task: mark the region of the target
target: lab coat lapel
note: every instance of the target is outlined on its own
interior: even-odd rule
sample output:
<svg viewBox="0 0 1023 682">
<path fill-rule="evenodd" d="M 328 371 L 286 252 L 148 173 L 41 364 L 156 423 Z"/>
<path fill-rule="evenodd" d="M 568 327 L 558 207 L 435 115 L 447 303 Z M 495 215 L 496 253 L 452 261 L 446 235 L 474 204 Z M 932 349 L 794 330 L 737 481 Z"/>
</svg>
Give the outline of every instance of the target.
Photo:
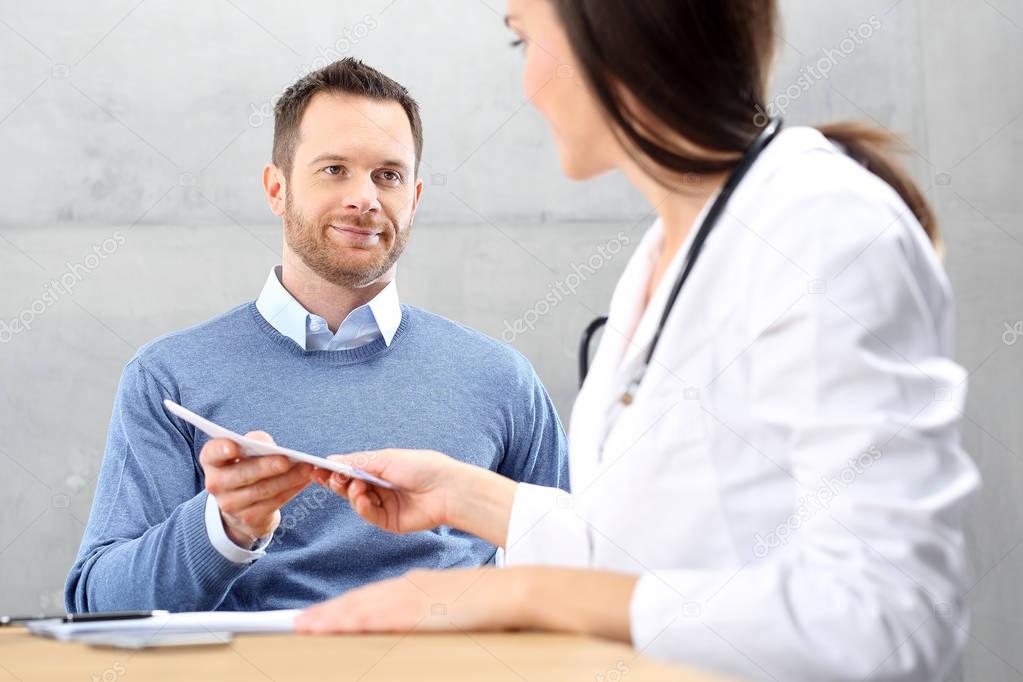
<svg viewBox="0 0 1023 682">
<path fill-rule="evenodd" d="M 640 322 L 642 299 L 660 243 L 660 223 L 655 223 L 644 235 L 619 279 L 609 305 L 608 322 L 603 331 L 587 377 L 573 407 L 570 425 L 570 440 L 575 456 L 571 474 L 573 488 L 586 482 L 591 472 L 586 468 L 598 462 L 600 448 L 614 422 L 616 402 L 621 394 L 621 364 L 630 347 L 629 339 Z"/>
</svg>

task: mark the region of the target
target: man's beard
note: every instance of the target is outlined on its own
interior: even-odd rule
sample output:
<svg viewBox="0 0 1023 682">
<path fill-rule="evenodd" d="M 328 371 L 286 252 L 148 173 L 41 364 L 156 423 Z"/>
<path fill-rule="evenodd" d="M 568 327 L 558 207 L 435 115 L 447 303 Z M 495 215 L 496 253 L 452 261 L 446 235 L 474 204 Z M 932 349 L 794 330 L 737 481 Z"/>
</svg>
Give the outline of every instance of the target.
<svg viewBox="0 0 1023 682">
<path fill-rule="evenodd" d="M 410 234 L 411 222 L 402 229 L 386 219 L 378 220 L 366 215 L 341 217 L 321 223 L 306 220 L 295 208 L 290 193 L 286 193 L 284 224 L 286 242 L 292 251 L 297 254 L 308 268 L 330 283 L 347 288 L 361 288 L 374 282 L 391 269 L 403 253 Z M 372 250 L 361 250 L 360 257 L 347 257 L 342 249 L 328 235 L 332 223 L 349 225 L 361 228 L 375 229 L 380 232 L 378 245 Z"/>
</svg>

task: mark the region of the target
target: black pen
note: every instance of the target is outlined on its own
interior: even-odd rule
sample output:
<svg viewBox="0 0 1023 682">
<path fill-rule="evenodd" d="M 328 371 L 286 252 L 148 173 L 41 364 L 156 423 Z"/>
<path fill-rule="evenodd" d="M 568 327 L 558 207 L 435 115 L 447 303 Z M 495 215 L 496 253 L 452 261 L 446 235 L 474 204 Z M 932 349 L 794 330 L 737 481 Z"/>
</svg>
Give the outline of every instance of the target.
<svg viewBox="0 0 1023 682">
<path fill-rule="evenodd" d="M 116 620 L 138 619 L 161 615 L 167 615 L 170 613 L 165 610 L 152 610 L 150 611 L 118 611 L 72 614 L 68 614 L 62 618 L 64 623 L 73 623 Z"/>
<path fill-rule="evenodd" d="M 169 614 L 169 611 L 159 610 L 151 611 L 119 611 L 73 614 L 25 616 L 0 616 L 0 626 L 14 625 L 43 620 L 60 620 L 64 623 L 75 623 L 148 618 L 153 616 Z"/>
<path fill-rule="evenodd" d="M 0 627 L 5 626 L 22 624 L 35 621 L 44 620 L 62 619 L 66 616 L 63 614 L 58 615 L 53 615 L 49 616 L 45 615 L 25 616 L 0 616 Z"/>
</svg>

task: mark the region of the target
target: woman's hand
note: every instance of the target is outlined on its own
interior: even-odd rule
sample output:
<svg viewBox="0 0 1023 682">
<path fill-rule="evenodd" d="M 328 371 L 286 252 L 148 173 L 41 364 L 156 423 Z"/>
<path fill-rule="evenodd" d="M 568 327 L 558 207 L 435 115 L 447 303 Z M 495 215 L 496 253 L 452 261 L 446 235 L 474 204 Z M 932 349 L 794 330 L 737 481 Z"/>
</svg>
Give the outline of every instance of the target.
<svg viewBox="0 0 1023 682">
<path fill-rule="evenodd" d="M 458 476 L 461 463 L 439 452 L 420 450 L 400 450 L 391 449 L 341 455 L 330 455 L 328 459 L 361 469 L 396 486 L 394 490 L 384 488 L 328 470 L 315 469 L 313 479 L 347 500 L 359 516 L 373 525 L 392 533 L 402 534 L 429 529 L 448 524 L 449 492 L 452 482 Z"/>
<path fill-rule="evenodd" d="M 304 610 L 295 619 L 296 632 L 309 634 L 360 632 L 459 631 L 542 630 L 578 633 L 631 642 L 629 606 L 638 576 L 594 570 L 529 566 L 525 567 L 430 570 L 414 570 L 400 577 L 371 584 Z"/>
<path fill-rule="evenodd" d="M 333 455 L 327 458 L 359 468 L 396 486 L 394 490 L 383 488 L 364 481 L 321 469 L 313 471 L 313 480 L 347 499 L 357 514 L 369 523 L 389 532 L 402 534 L 431 529 L 445 525 L 473 534 L 496 546 L 505 546 L 508 524 L 517 484 L 494 472 L 462 462 L 436 451 L 388 449 L 343 455 Z"/>
<path fill-rule="evenodd" d="M 511 573 L 495 568 L 445 570 L 414 570 L 400 577 L 373 583 L 307 609 L 295 619 L 296 632 L 310 634 L 357 632 L 394 632 L 454 630 L 492 631 L 521 627 L 523 599 L 518 595 L 526 586 Z"/>
</svg>

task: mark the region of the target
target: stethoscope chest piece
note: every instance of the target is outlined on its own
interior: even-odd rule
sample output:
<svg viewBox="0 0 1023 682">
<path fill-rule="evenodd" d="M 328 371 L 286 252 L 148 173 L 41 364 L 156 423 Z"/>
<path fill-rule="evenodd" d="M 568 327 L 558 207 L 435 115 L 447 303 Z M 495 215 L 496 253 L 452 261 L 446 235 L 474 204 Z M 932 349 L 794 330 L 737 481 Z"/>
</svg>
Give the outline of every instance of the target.
<svg viewBox="0 0 1023 682">
<path fill-rule="evenodd" d="M 621 403 L 626 406 L 632 405 L 635 399 L 635 395 L 639 387 L 640 383 L 640 379 L 635 379 L 630 381 L 620 399 Z"/>
</svg>

